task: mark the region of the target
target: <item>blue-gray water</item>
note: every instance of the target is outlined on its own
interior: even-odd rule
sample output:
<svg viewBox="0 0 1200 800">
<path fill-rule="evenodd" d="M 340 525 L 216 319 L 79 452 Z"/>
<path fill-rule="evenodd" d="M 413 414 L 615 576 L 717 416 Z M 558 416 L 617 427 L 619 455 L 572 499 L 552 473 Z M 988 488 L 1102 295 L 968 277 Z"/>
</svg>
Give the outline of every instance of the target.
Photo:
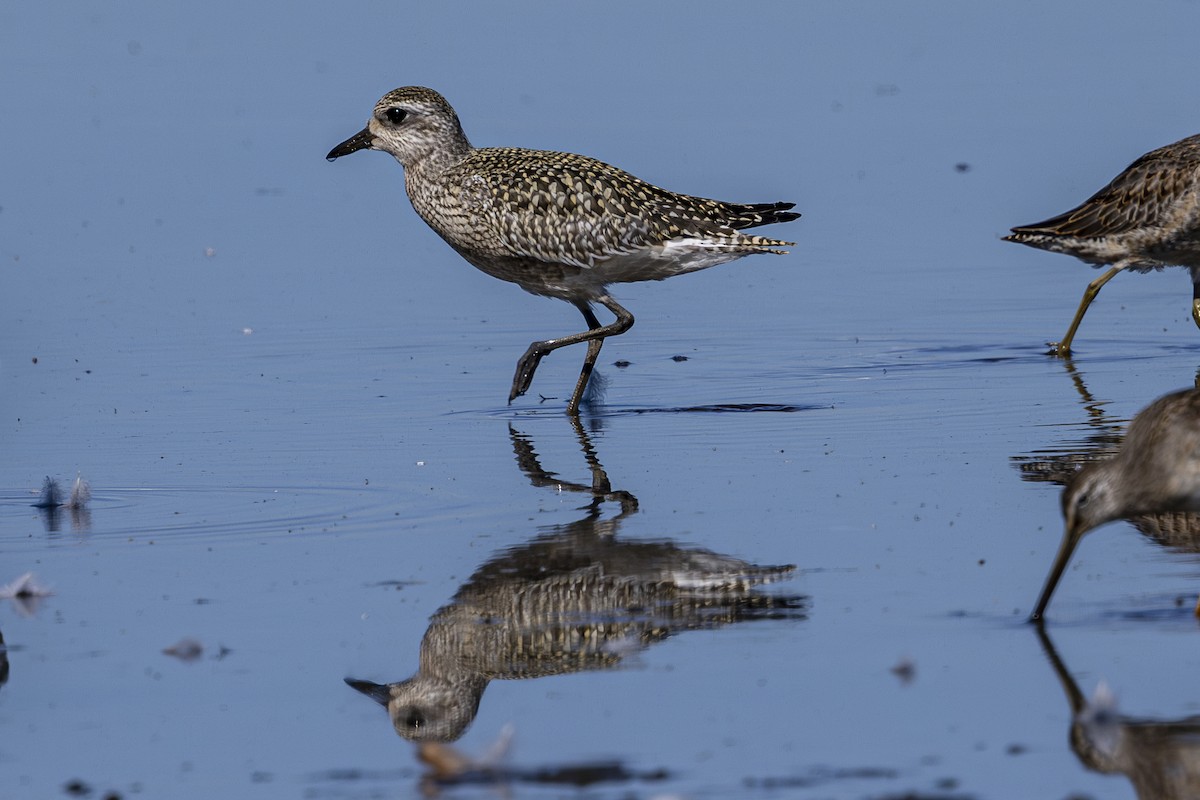
<svg viewBox="0 0 1200 800">
<path fill-rule="evenodd" d="M 478 756 L 512 723 L 511 768 L 541 770 L 614 759 L 641 776 L 592 785 L 589 797 L 1049 797 L 1135 798 L 1130 779 L 1090 772 L 1069 747 L 1069 701 L 1034 630 L 1024 623 L 1059 541 L 1058 486 L 1023 479 L 1016 459 L 1083 451 L 1099 425 L 1114 428 L 1161 393 L 1192 384 L 1200 358 L 1185 272 L 1117 277 L 1102 293 L 1077 335 L 1074 370 L 1042 353 L 1063 332 L 1092 272 L 1075 260 L 999 242 L 1008 227 L 1045 218 L 1082 200 L 1141 153 L 1199 130 L 1193 51 L 1200 10 L 1196 3 L 953 3 L 666 4 L 276 7 L 219 2 L 188 9 L 138 3 L 0 8 L 4 122 L 0 129 L 0 584 L 31 570 L 54 591 L 31 616 L 0 603 L 10 674 L 0 690 L 0 795 L 53 798 L 75 779 L 99 794 L 156 797 L 412 797 L 424 770 L 377 705 L 343 685 L 344 676 L 387 682 L 411 676 L 429 619 L 477 569 L 506 550 L 590 520 L 586 495 L 531 480 L 514 450 L 523 440 L 564 483 L 592 483 L 580 437 L 560 411 L 583 354 L 574 347 L 546 359 L 527 398 L 504 406 L 514 361 L 531 340 L 577 331 L 578 312 L 478 274 L 429 231 L 407 205 L 399 166 L 378 152 L 326 163 L 328 148 L 360 129 L 379 95 L 401 84 L 429 84 L 449 97 L 473 141 L 587 152 L 668 188 L 741 202 L 795 201 L 804 218 L 766 232 L 798 241 L 790 257 L 757 257 L 667 282 L 616 287 L 639 322 L 604 348 L 605 405 L 585 417 L 587 441 L 614 488 L 637 497 L 639 509 L 603 529 L 626 541 L 669 541 L 765 564 L 796 563 L 798 576 L 768 591 L 805 597 L 805 612 L 679 633 L 625 657 L 623 668 L 492 683 L 459 749 Z M 1105 680 L 1125 714 L 1169 720 L 1197 714 L 1196 559 L 1164 550 L 1121 522 L 1085 539 L 1049 610 L 1052 645 L 1087 695 Z M 68 484 L 79 472 L 93 483 L 90 519 L 49 521 L 32 504 L 46 474 Z M 795 407 L 795 411 L 685 412 L 681 408 L 749 403 Z M 161 653 L 187 636 L 206 647 L 191 663 Z M 576 790 L 516 781 L 513 797 L 549 797 Z M 444 795 L 496 797 L 493 786 L 453 786 Z M 598 507 L 602 524 L 621 514 L 612 500 Z"/>
</svg>

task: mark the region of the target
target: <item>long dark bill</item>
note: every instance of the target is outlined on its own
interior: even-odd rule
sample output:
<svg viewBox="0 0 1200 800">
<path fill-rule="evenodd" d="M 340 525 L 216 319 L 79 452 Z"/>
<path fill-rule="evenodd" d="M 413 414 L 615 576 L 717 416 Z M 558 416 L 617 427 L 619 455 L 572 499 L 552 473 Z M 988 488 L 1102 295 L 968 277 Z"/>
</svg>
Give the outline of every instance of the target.
<svg viewBox="0 0 1200 800">
<path fill-rule="evenodd" d="M 368 128 L 364 128 L 363 130 L 333 148 L 326 156 L 327 160 L 332 162 L 338 158 L 360 150 L 370 148 L 372 144 L 373 137 Z"/>
<path fill-rule="evenodd" d="M 1074 530 L 1070 520 L 1068 521 L 1060 547 L 1034 611 L 1029 619 L 1030 622 L 1042 623 L 1044 612 L 1057 585 L 1082 535 Z"/>
</svg>

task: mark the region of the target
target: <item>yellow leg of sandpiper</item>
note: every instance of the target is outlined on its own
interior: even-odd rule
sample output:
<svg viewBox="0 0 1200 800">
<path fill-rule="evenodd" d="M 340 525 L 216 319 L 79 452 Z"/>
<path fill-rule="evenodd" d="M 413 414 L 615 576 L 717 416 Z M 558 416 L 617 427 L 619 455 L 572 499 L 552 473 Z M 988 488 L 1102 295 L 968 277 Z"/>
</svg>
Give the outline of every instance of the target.
<svg viewBox="0 0 1200 800">
<path fill-rule="evenodd" d="M 1069 356 L 1071 351 L 1071 344 L 1078 328 L 1088 308 L 1103 286 L 1120 271 L 1120 267 L 1112 267 L 1100 277 L 1090 283 L 1085 291 L 1078 309 L 1066 334 L 1060 343 L 1050 343 L 1051 350 L 1049 354 L 1061 357 Z M 1197 318 L 1197 324 L 1200 325 L 1200 318 Z"/>
</svg>

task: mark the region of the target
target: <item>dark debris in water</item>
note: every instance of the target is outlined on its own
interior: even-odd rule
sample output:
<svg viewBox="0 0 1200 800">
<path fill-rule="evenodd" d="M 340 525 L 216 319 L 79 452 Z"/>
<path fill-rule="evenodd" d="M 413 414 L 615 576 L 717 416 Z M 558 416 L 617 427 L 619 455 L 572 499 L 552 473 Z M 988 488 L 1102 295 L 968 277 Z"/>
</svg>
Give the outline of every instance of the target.
<svg viewBox="0 0 1200 800">
<path fill-rule="evenodd" d="M 87 531 L 91 525 L 91 513 L 87 506 L 91 498 L 91 488 L 89 483 L 78 475 L 69 494 L 64 500 L 64 493 L 57 481 L 46 475 L 37 501 L 32 505 L 42 513 L 47 531 L 58 532 L 61 526 L 61 509 L 67 509 L 70 514 L 73 528 L 78 531 Z"/>
<path fill-rule="evenodd" d="M 33 504 L 35 508 L 46 509 L 65 507 L 72 509 L 83 509 L 91 499 L 91 491 L 90 484 L 80 476 L 78 476 L 67 499 L 63 501 L 63 493 L 58 483 L 51 476 L 46 476 L 37 502 Z"/>
<path fill-rule="evenodd" d="M 63 790 L 66 795 L 73 797 L 90 797 L 93 793 L 93 788 L 83 780 L 77 778 L 66 781 L 63 785 Z M 100 800 L 122 800 L 122 795 L 116 791 L 109 791 L 99 796 Z"/>
<path fill-rule="evenodd" d="M 771 790 L 805 788 L 840 780 L 894 780 L 900 776 L 897 770 L 882 767 L 865 767 L 861 768 L 820 769 L 806 775 L 754 778 L 745 779 L 744 784 L 747 788 Z M 975 796 L 961 793 L 929 792 L 911 790 L 880 795 L 869 795 L 870 800 L 976 800 Z M 944 779 L 938 783 L 944 787 L 958 784 L 954 779 Z"/>
<path fill-rule="evenodd" d="M 35 508 L 43 509 L 56 508 L 62 505 L 62 495 L 58 483 L 50 477 L 46 476 L 37 502 L 33 504 Z"/>
<path fill-rule="evenodd" d="M 365 781 L 371 781 L 392 782 L 414 778 L 414 770 L 410 769 L 378 770 L 368 770 L 357 768 L 333 768 L 310 776 L 310 780 L 317 782 L 349 783 Z"/>
<path fill-rule="evenodd" d="M 367 585 L 392 589 L 396 591 L 400 591 L 409 587 L 420 585 L 420 581 L 393 579 L 378 581 Z"/>
<path fill-rule="evenodd" d="M 205 654 L 206 648 L 203 643 L 193 637 L 185 637 L 174 644 L 160 651 L 165 655 L 171 656 L 184 663 L 197 661 Z M 207 648 L 213 660 L 222 660 L 233 651 L 221 644 L 214 648 Z"/>
<path fill-rule="evenodd" d="M 87 796 L 92 792 L 91 787 L 83 781 L 78 779 L 73 779 L 66 782 L 63 787 L 65 793 L 72 796 Z"/>
<path fill-rule="evenodd" d="M 1153 621 L 1164 622 L 1185 621 L 1190 624 L 1194 623 L 1196 617 L 1193 606 L 1188 602 L 1181 603 L 1171 601 L 1168 606 L 1162 606 L 1150 608 L 1117 610 L 1105 615 L 1110 619 L 1125 621 Z"/>
<path fill-rule="evenodd" d="M 870 800 L 976 800 L 975 795 L 963 794 L 933 794 L 921 792 L 908 792 L 899 794 L 890 794 L 877 796 Z"/>
<path fill-rule="evenodd" d="M 629 769 L 618 761 L 586 763 L 529 769 L 496 767 L 468 770 L 448 776 L 439 775 L 431 779 L 440 786 L 463 785 L 497 785 L 513 783 L 566 786 L 584 788 L 603 783 L 615 783 L 660 781 L 669 778 L 667 770 L 655 770 L 639 773 Z"/>
<path fill-rule="evenodd" d="M 894 666 L 890 668 L 890 672 L 898 678 L 902 685 L 908 685 L 912 683 L 915 678 L 917 670 L 916 665 L 909 657 L 902 657 Z"/>
<path fill-rule="evenodd" d="M 758 777 L 747 777 L 743 783 L 748 788 L 767 789 L 807 788 L 838 780 L 882 779 L 887 780 L 895 779 L 900 776 L 896 770 L 880 767 L 864 767 L 860 768 L 819 769 L 805 775 Z"/>
<path fill-rule="evenodd" d="M 749 403 L 723 403 L 695 406 L 642 409 L 630 409 L 627 413 L 636 414 L 659 413 L 736 413 L 759 412 L 791 413 L 806 410 L 815 410 L 826 406 L 804 406 L 784 404 Z"/>
<path fill-rule="evenodd" d="M 517 783 L 585 788 L 604 783 L 652 782 L 666 780 L 671 774 L 662 768 L 643 772 L 634 771 L 618 760 L 587 762 L 528 768 L 466 761 L 457 751 L 447 745 L 427 742 L 421 745 L 418 752 L 420 760 L 430 768 L 423 781 L 440 787 L 470 785 L 504 785 Z"/>
</svg>

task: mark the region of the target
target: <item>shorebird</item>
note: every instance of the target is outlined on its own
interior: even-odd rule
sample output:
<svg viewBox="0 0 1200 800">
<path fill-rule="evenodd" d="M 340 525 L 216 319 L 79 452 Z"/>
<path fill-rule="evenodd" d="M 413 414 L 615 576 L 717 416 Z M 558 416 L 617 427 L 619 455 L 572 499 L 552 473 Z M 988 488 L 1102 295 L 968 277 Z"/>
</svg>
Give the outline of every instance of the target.
<svg viewBox="0 0 1200 800">
<path fill-rule="evenodd" d="M 329 151 L 328 161 L 367 148 L 391 153 L 404 167 L 406 191 L 418 215 L 469 263 L 491 276 L 511 282 L 534 294 L 566 300 L 580 310 L 588 326 L 586 331 L 532 343 L 517 364 L 508 403 L 527 392 L 541 358 L 560 347 L 587 342 L 587 355 L 566 412 L 575 416 L 605 338 L 627 332 L 635 317 L 608 294 L 609 284 L 662 279 L 702 269 L 756 253 L 787 253 L 780 249 L 794 243 L 739 232 L 744 229 L 796 219 L 792 203 L 738 204 L 695 197 L 661 189 L 596 159 L 567 153 L 513 148 L 475 148 L 469 142 L 452 107 L 438 92 L 422 87 L 402 87 L 380 98 L 365 129 Z M 593 312 L 593 304 L 603 305 L 617 317 L 613 322 L 602 326 Z"/>
<path fill-rule="evenodd" d="M 1031 619 L 1036 622 L 1042 619 L 1053 592 L 1075 548 L 1085 534 L 1107 522 L 1137 515 L 1200 511 L 1200 389 L 1188 389 L 1163 396 L 1141 411 L 1133 420 L 1116 456 L 1111 459 L 1087 465 L 1074 476 L 1062 493 L 1062 505 L 1065 522 L 1064 536 Z"/>
<path fill-rule="evenodd" d="M 1110 269 L 1089 284 L 1063 341 L 1050 344 L 1052 355 L 1069 356 L 1072 341 L 1085 312 L 1102 287 L 1120 271 L 1146 272 L 1170 266 L 1188 267 L 1193 283 L 1192 317 L 1200 327 L 1200 135 L 1187 138 L 1145 154 L 1080 206 L 1043 222 L 1016 227 L 1004 240 L 1071 255 L 1095 266 L 1111 265 Z"/>
</svg>

